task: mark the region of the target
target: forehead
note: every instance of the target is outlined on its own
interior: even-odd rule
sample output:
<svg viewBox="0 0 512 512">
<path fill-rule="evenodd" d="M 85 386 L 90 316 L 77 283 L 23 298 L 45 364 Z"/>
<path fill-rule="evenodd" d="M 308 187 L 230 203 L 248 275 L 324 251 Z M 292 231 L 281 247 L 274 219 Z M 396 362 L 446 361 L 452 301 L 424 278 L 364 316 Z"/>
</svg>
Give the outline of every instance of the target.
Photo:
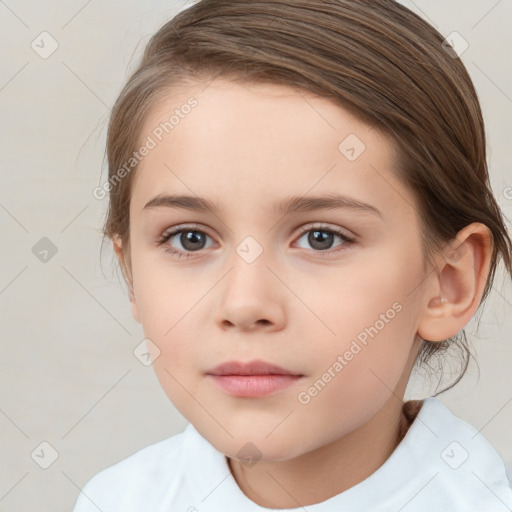
<svg viewBox="0 0 512 512">
<path fill-rule="evenodd" d="M 303 91 L 276 84 L 243 84 L 217 80 L 211 83 L 178 88 L 153 106 L 141 131 L 141 141 L 151 138 L 155 144 L 138 166 L 132 190 L 132 200 L 138 202 L 165 192 L 193 193 L 219 203 L 236 196 L 250 199 L 255 194 L 259 200 L 306 194 L 310 190 L 317 192 L 334 191 L 343 192 L 343 187 L 364 195 L 372 194 L 374 198 L 383 200 L 399 196 L 392 186 L 383 187 L 383 179 L 395 181 L 395 187 L 401 187 L 394 176 L 387 176 L 394 167 L 396 147 L 386 135 L 358 119 L 346 110 L 328 100 Z"/>
<path fill-rule="evenodd" d="M 335 139 L 341 137 L 346 130 L 357 132 L 363 138 L 370 132 L 372 137 L 388 144 L 389 150 L 393 150 L 393 143 L 385 134 L 378 131 L 340 105 L 336 104 L 324 97 L 320 97 L 302 89 L 274 83 L 252 83 L 236 82 L 225 79 L 216 79 L 210 82 L 186 82 L 178 84 L 170 89 L 152 105 L 140 134 L 145 135 L 152 133 L 160 124 L 165 123 L 174 117 L 171 129 L 174 135 L 182 131 L 180 124 L 193 125 L 197 137 L 201 135 L 199 127 L 209 131 L 215 129 L 218 135 L 220 128 L 227 128 L 232 132 L 237 126 L 244 129 L 239 134 L 251 132 L 262 139 L 275 133 L 292 133 L 296 136 L 312 140 L 325 139 L 327 133 Z M 274 142 L 284 145 L 287 143 L 286 137 Z M 193 99 L 197 105 L 191 109 L 188 105 Z M 181 123 L 188 117 L 187 123 Z M 250 126 L 245 122 L 250 119 Z"/>
</svg>

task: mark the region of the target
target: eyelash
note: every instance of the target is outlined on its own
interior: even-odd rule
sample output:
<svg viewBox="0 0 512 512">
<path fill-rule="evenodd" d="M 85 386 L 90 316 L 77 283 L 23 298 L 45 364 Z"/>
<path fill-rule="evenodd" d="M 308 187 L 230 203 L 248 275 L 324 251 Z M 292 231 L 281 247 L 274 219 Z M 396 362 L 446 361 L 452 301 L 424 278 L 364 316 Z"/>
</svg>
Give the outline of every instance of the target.
<svg viewBox="0 0 512 512">
<path fill-rule="evenodd" d="M 355 238 L 350 237 L 341 231 L 339 230 L 322 225 L 316 226 L 307 226 L 301 228 L 300 236 L 298 238 L 311 231 L 318 231 L 339 236 L 343 241 L 342 246 L 349 245 L 355 242 Z M 178 228 L 164 234 L 157 240 L 157 244 L 159 247 L 164 245 L 174 236 L 183 232 L 194 232 L 203 234 L 209 236 L 207 233 L 195 226 L 190 225 Z M 169 246 L 163 248 L 164 251 L 176 257 L 180 258 L 184 255 L 187 259 L 195 253 L 201 251 L 192 251 L 188 252 L 178 251 Z M 340 249 L 332 251 L 312 251 L 320 254 L 318 255 L 326 256 L 340 250 Z"/>
</svg>

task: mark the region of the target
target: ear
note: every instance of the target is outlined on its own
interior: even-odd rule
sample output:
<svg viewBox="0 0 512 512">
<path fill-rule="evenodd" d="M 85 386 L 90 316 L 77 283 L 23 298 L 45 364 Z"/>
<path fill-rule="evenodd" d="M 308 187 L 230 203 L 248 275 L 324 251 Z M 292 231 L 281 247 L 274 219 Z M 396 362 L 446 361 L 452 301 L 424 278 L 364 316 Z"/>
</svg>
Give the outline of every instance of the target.
<svg viewBox="0 0 512 512">
<path fill-rule="evenodd" d="M 489 274 L 492 252 L 492 235 L 488 227 L 480 223 L 472 223 L 461 230 L 449 244 L 437 260 L 436 269 L 431 278 L 425 298 L 425 305 L 419 319 L 418 334 L 421 338 L 431 341 L 442 341 L 455 335 L 463 329 L 470 321 L 479 306 Z"/>
<path fill-rule="evenodd" d="M 131 269 L 131 263 L 129 259 L 129 246 L 127 246 L 126 251 L 123 251 L 122 242 L 119 236 L 115 235 L 113 239 L 113 243 L 114 251 L 122 271 L 129 290 L 129 294 L 133 318 L 139 323 L 141 323 L 139 310 L 136 302 L 133 284 L 133 279 Z M 128 258 L 125 253 L 125 252 L 128 252 Z"/>
</svg>

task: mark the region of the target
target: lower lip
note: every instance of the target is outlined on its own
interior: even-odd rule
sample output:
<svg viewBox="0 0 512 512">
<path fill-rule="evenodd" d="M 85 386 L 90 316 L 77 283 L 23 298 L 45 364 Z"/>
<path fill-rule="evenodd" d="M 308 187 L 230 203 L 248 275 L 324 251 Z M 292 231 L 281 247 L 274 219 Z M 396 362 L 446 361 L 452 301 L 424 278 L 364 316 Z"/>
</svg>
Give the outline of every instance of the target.
<svg viewBox="0 0 512 512">
<path fill-rule="evenodd" d="M 300 379 L 300 376 L 288 375 L 267 374 L 265 375 L 252 375 L 248 376 L 236 375 L 210 375 L 217 384 L 224 390 L 230 394 L 237 397 L 254 398 L 265 396 L 288 387 Z"/>
</svg>

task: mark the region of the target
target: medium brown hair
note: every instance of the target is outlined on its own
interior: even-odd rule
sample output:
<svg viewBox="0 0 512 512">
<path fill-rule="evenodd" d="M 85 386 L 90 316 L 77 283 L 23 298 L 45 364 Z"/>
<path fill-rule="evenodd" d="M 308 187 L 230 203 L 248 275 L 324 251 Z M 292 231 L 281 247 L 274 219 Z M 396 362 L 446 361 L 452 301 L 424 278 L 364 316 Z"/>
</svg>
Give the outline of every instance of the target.
<svg viewBox="0 0 512 512">
<path fill-rule="evenodd" d="M 244 82 L 269 82 L 297 88 L 330 100 L 355 114 L 358 118 L 391 136 L 400 155 L 396 173 L 413 194 L 422 223 L 422 234 L 425 262 L 432 262 L 432 255 L 444 249 L 461 229 L 473 222 L 483 223 L 491 230 L 493 243 L 491 266 L 482 299 L 483 303 L 491 289 L 500 255 L 508 273 L 512 275 L 512 245 L 499 207 L 491 191 L 486 160 L 486 137 L 480 105 L 469 74 L 460 59 L 443 44 L 444 37 L 425 21 L 405 7 L 391 0 L 201 0 L 163 25 L 147 44 L 141 62 L 121 92 L 112 110 L 107 137 L 109 183 L 140 144 L 141 128 L 153 105 L 173 88 L 221 77 Z M 109 206 L 103 232 L 107 238 L 119 237 L 129 263 L 129 207 L 135 168 L 111 188 Z M 457 380 L 441 392 L 453 387 L 465 373 L 471 356 L 464 329 L 458 335 L 439 343 L 424 340 L 416 362 L 418 367 L 455 346 L 461 352 L 462 369 Z"/>
</svg>

